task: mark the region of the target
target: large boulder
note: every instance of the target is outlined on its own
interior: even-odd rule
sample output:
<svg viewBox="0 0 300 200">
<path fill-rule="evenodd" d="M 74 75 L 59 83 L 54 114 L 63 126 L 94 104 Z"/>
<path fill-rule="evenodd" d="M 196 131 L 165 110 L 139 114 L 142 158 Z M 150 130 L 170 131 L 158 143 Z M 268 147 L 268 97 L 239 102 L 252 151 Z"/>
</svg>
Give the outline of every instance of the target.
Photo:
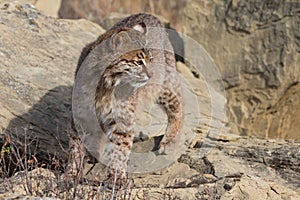
<svg viewBox="0 0 300 200">
<path fill-rule="evenodd" d="M 88 43 L 98 37 L 104 31 L 100 27 L 86 20 L 75 20 L 77 21 L 55 19 L 44 15 L 30 4 L 20 3 L 0 3 L 0 28 L 1 32 L 0 37 L 0 86 L 1 90 L 0 101 L 0 127 L 5 132 L 9 132 L 23 141 L 25 132 L 30 141 L 37 138 L 38 142 L 38 153 L 47 156 L 48 152 L 52 154 L 62 152 L 58 141 L 60 140 L 65 148 L 67 145 L 67 138 L 66 134 L 70 124 L 71 110 L 71 95 L 75 69 L 77 64 L 77 61 L 83 47 Z"/>
<path fill-rule="evenodd" d="M 227 95 L 229 122 L 233 132 L 243 135 L 253 135 L 261 137 L 292 139 L 300 140 L 299 133 L 299 124 L 300 116 L 298 111 L 300 107 L 299 90 L 300 70 L 299 66 L 300 60 L 299 17 L 298 12 L 300 4 L 295 1 L 249 1 L 245 0 L 223 1 L 200 1 L 192 0 L 184 9 L 181 16 L 184 34 L 189 35 L 201 44 L 209 53 L 217 65 L 222 76 Z M 198 56 L 196 51 L 193 56 Z"/>
</svg>

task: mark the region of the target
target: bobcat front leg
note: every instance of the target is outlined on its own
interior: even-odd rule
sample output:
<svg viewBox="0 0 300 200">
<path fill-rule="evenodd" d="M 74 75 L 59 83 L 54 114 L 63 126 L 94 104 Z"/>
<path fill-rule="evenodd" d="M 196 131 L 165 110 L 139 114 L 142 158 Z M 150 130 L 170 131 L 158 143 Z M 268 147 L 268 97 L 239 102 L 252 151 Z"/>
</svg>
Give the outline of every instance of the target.
<svg viewBox="0 0 300 200">
<path fill-rule="evenodd" d="M 133 133 L 127 133 L 119 131 L 113 131 L 108 137 L 109 142 L 108 147 L 108 154 L 107 175 L 108 187 L 113 188 L 111 187 L 115 186 L 119 187 L 125 185 L 127 182 L 127 165 L 132 147 L 133 139 Z"/>
<path fill-rule="evenodd" d="M 176 92 L 168 88 L 164 87 L 158 99 L 158 103 L 162 105 L 165 110 L 168 117 L 168 123 L 167 127 L 166 132 L 160 143 L 159 152 L 159 153 L 164 154 L 166 150 L 166 146 L 170 145 L 170 144 L 175 137 L 179 134 L 182 126 L 183 118 L 183 107 L 182 98 L 180 92 Z"/>
<path fill-rule="evenodd" d="M 133 104 L 129 101 L 125 101 L 123 102 L 119 102 L 114 105 L 114 110 L 108 113 L 106 120 L 102 121 L 102 126 L 107 138 L 106 155 L 108 159 L 107 168 L 107 178 L 108 186 L 111 187 L 115 186 L 119 187 L 125 185 L 127 182 L 127 166 L 133 143 L 135 121 L 134 108 Z"/>
</svg>

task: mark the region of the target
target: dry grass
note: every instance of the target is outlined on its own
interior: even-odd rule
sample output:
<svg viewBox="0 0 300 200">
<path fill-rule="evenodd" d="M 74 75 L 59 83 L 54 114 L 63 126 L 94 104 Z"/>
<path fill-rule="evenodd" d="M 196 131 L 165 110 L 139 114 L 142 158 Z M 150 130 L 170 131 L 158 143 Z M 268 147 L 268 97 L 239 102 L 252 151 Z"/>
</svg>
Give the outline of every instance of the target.
<svg viewBox="0 0 300 200">
<path fill-rule="evenodd" d="M 147 189 L 142 189 L 134 188 L 133 181 L 129 181 L 129 184 L 121 188 L 114 187 L 110 190 L 103 182 L 81 178 L 82 176 L 72 175 L 63 172 L 68 171 L 67 164 L 63 161 L 58 159 L 54 156 L 49 156 L 48 162 L 41 161 L 36 157 L 37 147 L 34 145 L 38 144 L 29 138 L 26 138 L 26 130 L 24 130 L 25 140 L 21 142 L 16 139 L 12 139 L 11 134 L 7 133 L 1 133 L 0 147 L 1 151 L 0 158 L 0 182 L 2 183 L 0 186 L 0 198 L 3 193 L 10 194 L 18 194 L 22 196 L 45 197 L 49 197 L 55 199 L 98 199 L 96 200 L 117 199 L 125 200 L 134 199 L 152 199 Z M 171 192 L 163 192 L 163 199 L 179 199 L 172 196 Z M 83 171 L 83 163 L 75 163 L 77 174 Z M 82 157 L 84 157 L 84 152 L 80 152 Z M 67 156 L 72 159 L 72 154 Z M 30 147 L 30 154 L 28 150 Z"/>
</svg>

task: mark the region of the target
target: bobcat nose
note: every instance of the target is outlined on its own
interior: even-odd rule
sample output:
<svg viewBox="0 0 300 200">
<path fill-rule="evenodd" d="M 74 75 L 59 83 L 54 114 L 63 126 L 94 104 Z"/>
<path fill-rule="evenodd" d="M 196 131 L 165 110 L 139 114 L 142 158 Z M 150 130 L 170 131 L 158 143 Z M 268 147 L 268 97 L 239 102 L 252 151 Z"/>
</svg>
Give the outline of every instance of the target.
<svg viewBox="0 0 300 200">
<path fill-rule="evenodd" d="M 145 81 L 147 81 L 151 78 L 147 75 L 149 74 L 146 74 L 145 79 Z"/>
<path fill-rule="evenodd" d="M 142 73 L 145 73 L 145 78 L 146 76 L 148 81 L 151 77 L 147 70 L 145 66 L 143 66 L 142 71 Z"/>
<path fill-rule="evenodd" d="M 141 73 L 140 76 L 140 81 L 143 82 L 147 82 L 150 78 L 146 73 Z"/>
</svg>

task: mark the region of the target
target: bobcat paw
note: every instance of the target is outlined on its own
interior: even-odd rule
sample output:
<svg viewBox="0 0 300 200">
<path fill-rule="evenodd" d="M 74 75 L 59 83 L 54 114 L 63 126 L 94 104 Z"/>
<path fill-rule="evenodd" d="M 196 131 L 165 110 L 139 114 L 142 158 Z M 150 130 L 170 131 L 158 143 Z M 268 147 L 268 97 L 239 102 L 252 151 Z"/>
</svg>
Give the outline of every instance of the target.
<svg viewBox="0 0 300 200">
<path fill-rule="evenodd" d="M 113 188 L 120 189 L 122 187 L 126 187 L 127 183 L 127 176 L 126 172 L 113 170 L 110 170 L 110 171 L 107 176 L 107 178 L 104 183 L 107 187 L 111 189 Z"/>
<path fill-rule="evenodd" d="M 158 153 L 160 155 L 166 155 L 171 151 L 172 151 L 171 143 L 169 143 L 161 142 L 159 146 Z"/>
</svg>

